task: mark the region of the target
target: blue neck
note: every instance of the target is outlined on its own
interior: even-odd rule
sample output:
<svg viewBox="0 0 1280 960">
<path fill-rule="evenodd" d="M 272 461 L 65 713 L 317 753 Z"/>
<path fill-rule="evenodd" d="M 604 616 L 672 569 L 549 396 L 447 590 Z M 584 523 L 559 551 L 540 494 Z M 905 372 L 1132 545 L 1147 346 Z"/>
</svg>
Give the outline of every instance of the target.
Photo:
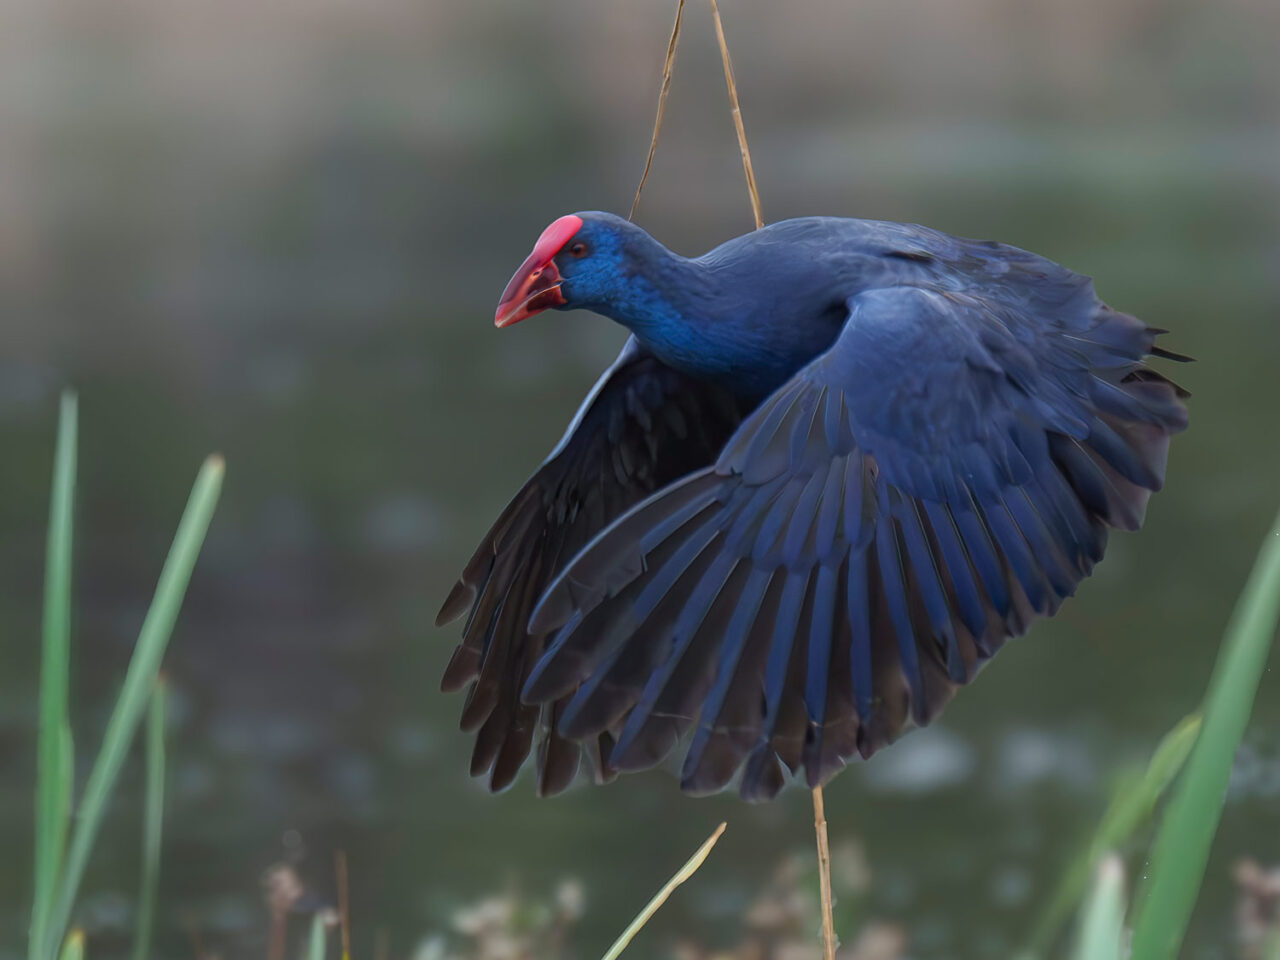
<svg viewBox="0 0 1280 960">
<path fill-rule="evenodd" d="M 645 346 L 670 366 L 692 373 L 711 373 L 722 363 L 717 351 L 707 349 L 715 338 L 707 335 L 717 327 L 723 328 L 717 309 L 717 286 L 711 273 L 696 261 L 681 257 L 655 243 L 656 250 L 629 279 L 623 294 L 600 306 L 600 312 L 630 329 Z"/>
<path fill-rule="evenodd" d="M 593 304 L 589 307 L 628 328 L 647 349 L 668 366 L 698 378 L 720 382 L 737 394 L 757 400 L 771 390 L 778 373 L 757 368 L 771 353 L 752 334 L 752 318 L 726 287 L 723 277 L 700 260 L 681 257 L 655 242 L 625 285 L 625 290 L 605 303 Z"/>
<path fill-rule="evenodd" d="M 790 378 L 798 368 L 829 347 L 845 317 L 844 294 L 834 289 L 827 273 L 810 265 L 803 256 L 789 264 L 797 254 L 783 245 L 763 244 L 751 236 L 695 259 L 680 257 L 638 229 L 630 235 L 613 283 L 590 302 L 576 302 L 629 328 L 643 345 L 666 365 L 700 379 L 718 381 L 742 398 L 759 400 Z M 783 280 L 801 273 L 800 284 Z M 803 277 L 805 271 L 816 272 L 813 278 Z"/>
</svg>

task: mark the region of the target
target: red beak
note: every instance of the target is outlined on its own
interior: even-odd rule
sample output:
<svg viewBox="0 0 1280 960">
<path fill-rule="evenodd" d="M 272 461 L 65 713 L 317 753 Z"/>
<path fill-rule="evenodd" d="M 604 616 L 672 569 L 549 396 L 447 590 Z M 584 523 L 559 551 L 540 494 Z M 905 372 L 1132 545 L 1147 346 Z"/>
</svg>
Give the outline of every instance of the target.
<svg viewBox="0 0 1280 960">
<path fill-rule="evenodd" d="M 503 292 L 495 314 L 495 326 L 502 328 L 518 322 L 551 307 L 566 303 L 559 289 L 561 278 L 553 260 L 541 262 L 531 255 L 519 268 Z"/>
<path fill-rule="evenodd" d="M 495 315 L 495 327 L 504 328 L 552 307 L 562 305 L 567 302 L 560 290 L 562 279 L 553 259 L 580 228 L 582 224 L 581 218 L 570 215 L 559 218 L 544 230 L 531 253 L 517 270 L 502 293 Z"/>
</svg>

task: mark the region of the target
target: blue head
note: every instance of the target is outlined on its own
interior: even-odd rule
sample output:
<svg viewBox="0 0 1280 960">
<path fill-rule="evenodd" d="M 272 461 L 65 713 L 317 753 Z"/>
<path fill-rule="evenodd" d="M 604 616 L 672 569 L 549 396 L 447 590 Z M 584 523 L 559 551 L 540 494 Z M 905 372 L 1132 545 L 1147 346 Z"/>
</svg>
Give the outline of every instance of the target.
<svg viewBox="0 0 1280 960">
<path fill-rule="evenodd" d="M 503 328 L 550 308 L 565 309 L 584 308 L 615 317 L 631 300 L 644 294 L 634 281 L 645 273 L 644 266 L 662 247 L 640 228 L 614 215 L 601 212 L 584 212 L 560 217 L 542 232 L 532 251 L 513 276 L 502 294 L 495 316 L 495 325 Z"/>
</svg>

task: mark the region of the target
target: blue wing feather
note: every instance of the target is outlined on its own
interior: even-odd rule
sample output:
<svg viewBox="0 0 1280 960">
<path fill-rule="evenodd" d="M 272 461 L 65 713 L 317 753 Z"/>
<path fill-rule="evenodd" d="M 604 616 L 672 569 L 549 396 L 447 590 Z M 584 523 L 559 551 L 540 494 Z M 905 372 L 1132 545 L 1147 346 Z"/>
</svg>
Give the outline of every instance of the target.
<svg viewBox="0 0 1280 960">
<path fill-rule="evenodd" d="M 471 764 L 473 776 L 488 772 L 490 789 L 501 790 L 511 783 L 537 739 L 537 789 L 544 794 L 560 792 L 574 780 L 582 753 L 598 761 L 613 745 L 606 733 L 597 742 L 577 744 L 556 733 L 568 701 L 547 697 L 539 707 L 521 702 L 521 688 L 546 658 L 547 633 L 528 629 L 529 612 L 557 573 L 600 530 L 646 496 L 714 460 L 743 414 L 739 402 L 723 388 L 688 377 L 661 363 L 633 338 L 593 389 L 549 458 L 517 493 L 482 540 L 441 609 L 437 625 L 464 615 L 463 637 L 450 660 L 441 684 L 445 690 L 468 688 L 461 726 L 477 733 Z M 557 615 L 581 624 L 594 606 L 588 595 L 571 591 Z M 642 660 L 627 656 L 618 665 L 644 669 Z M 682 488 L 677 499 L 702 496 L 705 491 Z M 637 535 L 650 527 L 653 516 L 630 528 Z M 678 527 L 687 516 L 678 513 L 666 519 Z M 706 499 L 687 508 L 689 516 L 706 506 Z M 606 778 L 609 772 L 597 762 L 597 777 Z M 614 583 L 626 578 L 615 571 Z"/>
<path fill-rule="evenodd" d="M 657 763 L 690 728 L 695 730 L 682 775 L 686 789 L 715 789 L 742 768 L 741 792 L 752 799 L 769 796 L 802 764 L 809 783 L 821 783 L 857 752 L 865 756 L 897 737 L 909 722 L 926 723 L 1007 637 L 1022 632 L 1034 616 L 1052 614 L 1103 554 L 1107 526 L 1137 526 L 1149 495 L 1162 481 L 1168 437 L 1186 425 L 1180 390 L 1143 365 L 1155 337 L 1142 323 L 1099 304 L 1088 281 L 1028 254 L 987 256 L 979 244 L 951 252 L 976 259 L 970 270 L 1000 278 L 990 289 L 901 286 L 868 290 L 849 298 L 847 323 L 833 344 L 758 406 L 725 445 L 714 465 L 652 495 L 596 537 L 546 591 L 531 620 L 537 630 L 561 630 L 523 691 L 535 703 L 577 684 L 590 691 L 603 669 L 614 687 L 630 689 L 624 714 L 599 713 L 596 727 L 561 719 L 562 734 L 617 733 L 611 764 L 625 769 Z M 680 596 L 679 612 L 620 643 L 649 647 L 633 672 L 573 659 L 567 651 L 617 639 L 664 596 Z M 668 541 L 687 537 L 692 524 L 712 558 L 692 567 Z"/>
</svg>

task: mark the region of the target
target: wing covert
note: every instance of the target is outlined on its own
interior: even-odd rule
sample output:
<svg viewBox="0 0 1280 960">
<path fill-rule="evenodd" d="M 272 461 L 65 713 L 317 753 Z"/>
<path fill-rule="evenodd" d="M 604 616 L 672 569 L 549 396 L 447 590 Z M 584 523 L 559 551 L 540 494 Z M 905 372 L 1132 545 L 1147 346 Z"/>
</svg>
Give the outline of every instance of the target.
<svg viewBox="0 0 1280 960">
<path fill-rule="evenodd" d="M 758 407 L 729 439 L 715 463 L 648 497 L 595 538 L 553 582 L 533 613 L 531 627 L 549 642 L 522 689 L 526 702 L 563 704 L 557 729 L 568 738 L 612 737 L 609 763 L 622 770 L 652 766 L 691 733 L 681 782 L 690 791 L 718 790 L 742 769 L 740 788 L 746 798 L 770 797 L 801 766 L 810 785 L 824 782 L 856 753 L 867 757 L 912 724 L 925 724 L 1001 645 L 1039 616 L 1051 615 L 1103 555 L 1108 527 L 1134 529 L 1163 477 L 1169 436 L 1186 426 L 1185 393 L 1145 365 L 1157 332 L 1097 301 L 1087 280 L 1075 280 L 1023 302 L 966 291 L 904 286 L 870 290 L 848 299 L 849 317 L 836 342 Z"/>
</svg>

